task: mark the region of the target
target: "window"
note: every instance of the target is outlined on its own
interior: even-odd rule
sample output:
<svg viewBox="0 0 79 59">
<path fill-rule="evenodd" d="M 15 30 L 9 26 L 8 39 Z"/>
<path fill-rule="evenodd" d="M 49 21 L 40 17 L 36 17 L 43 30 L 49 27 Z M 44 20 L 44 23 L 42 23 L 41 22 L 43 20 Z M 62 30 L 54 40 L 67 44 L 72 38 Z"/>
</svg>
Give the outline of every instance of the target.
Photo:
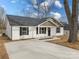
<svg viewBox="0 0 79 59">
<path fill-rule="evenodd" d="M 40 27 L 39 29 L 39 33 L 42 34 L 46 34 L 46 27 Z"/>
<path fill-rule="evenodd" d="M 27 27 L 20 27 L 20 35 L 29 35 L 29 28 Z"/>
<path fill-rule="evenodd" d="M 56 33 L 60 33 L 60 28 L 57 28 L 56 31 Z"/>
</svg>

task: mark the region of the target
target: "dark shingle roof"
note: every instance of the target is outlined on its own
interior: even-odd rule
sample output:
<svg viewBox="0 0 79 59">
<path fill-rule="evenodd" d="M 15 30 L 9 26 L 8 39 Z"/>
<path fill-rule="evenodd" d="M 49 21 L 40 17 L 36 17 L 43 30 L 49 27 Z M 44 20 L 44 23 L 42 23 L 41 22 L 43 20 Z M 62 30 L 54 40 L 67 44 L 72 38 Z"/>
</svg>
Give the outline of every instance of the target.
<svg viewBox="0 0 79 59">
<path fill-rule="evenodd" d="M 49 17 L 40 19 L 41 18 L 38 18 L 26 17 L 19 16 L 7 15 L 8 21 L 9 19 L 9 24 L 12 26 L 36 26 L 46 21 Z M 54 22 L 60 26 L 62 26 L 62 24 L 55 19 L 53 18 L 51 18 L 53 22 Z"/>
<path fill-rule="evenodd" d="M 27 17 L 15 16 L 11 15 L 7 15 L 10 25 L 21 26 L 35 26 L 42 23 L 42 22 L 46 21 L 46 18 L 38 19 L 40 18 L 35 18 Z"/>
</svg>

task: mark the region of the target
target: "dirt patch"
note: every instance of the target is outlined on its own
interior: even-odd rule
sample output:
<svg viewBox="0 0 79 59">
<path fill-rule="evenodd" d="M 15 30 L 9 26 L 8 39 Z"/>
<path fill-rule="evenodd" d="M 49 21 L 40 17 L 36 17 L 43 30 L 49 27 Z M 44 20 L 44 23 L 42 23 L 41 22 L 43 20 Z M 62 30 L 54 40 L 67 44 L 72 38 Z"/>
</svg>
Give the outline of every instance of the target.
<svg viewBox="0 0 79 59">
<path fill-rule="evenodd" d="M 4 45 L 4 43 L 9 42 L 11 41 L 5 36 L 1 37 L 3 36 L 0 36 L 0 59 L 9 59 L 6 51 Z"/>
<path fill-rule="evenodd" d="M 60 37 L 60 39 L 56 40 L 52 40 L 48 41 L 48 42 L 57 44 L 71 48 L 79 50 L 79 41 L 75 42 L 76 43 L 71 43 L 67 42 L 68 40 L 66 36 L 62 36 L 64 37 Z"/>
</svg>

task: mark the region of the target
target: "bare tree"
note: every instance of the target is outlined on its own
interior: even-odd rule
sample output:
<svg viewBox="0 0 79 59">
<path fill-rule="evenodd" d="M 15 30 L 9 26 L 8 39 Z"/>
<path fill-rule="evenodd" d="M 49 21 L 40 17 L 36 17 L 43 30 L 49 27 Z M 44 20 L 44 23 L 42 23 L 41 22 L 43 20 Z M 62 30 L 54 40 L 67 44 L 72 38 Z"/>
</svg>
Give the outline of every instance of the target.
<svg viewBox="0 0 79 59">
<path fill-rule="evenodd" d="M 68 4 L 68 0 L 64 0 L 64 5 L 66 14 L 68 19 L 69 27 L 69 37 L 68 42 L 69 42 L 73 43 L 77 41 L 77 37 L 78 27 L 78 18 L 77 20 L 78 17 L 77 12 L 77 8 L 78 0 L 72 0 L 72 14 Z"/>
</svg>

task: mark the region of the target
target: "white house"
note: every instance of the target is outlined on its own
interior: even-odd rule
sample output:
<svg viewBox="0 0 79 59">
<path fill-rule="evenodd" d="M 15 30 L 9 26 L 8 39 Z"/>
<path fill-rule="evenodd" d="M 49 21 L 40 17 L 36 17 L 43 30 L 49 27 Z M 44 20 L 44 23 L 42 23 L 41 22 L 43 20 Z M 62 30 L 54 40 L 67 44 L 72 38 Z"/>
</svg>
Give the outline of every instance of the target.
<svg viewBox="0 0 79 59">
<path fill-rule="evenodd" d="M 53 18 L 48 18 L 50 17 L 46 18 L 42 18 L 42 19 L 27 17 L 15 16 L 8 15 L 7 16 L 8 21 L 7 19 L 6 30 L 6 34 L 10 39 L 15 40 L 25 39 L 32 38 L 49 38 L 55 36 L 62 36 L 64 34 L 63 25 L 64 24 L 62 24 L 55 19 Z"/>
</svg>

